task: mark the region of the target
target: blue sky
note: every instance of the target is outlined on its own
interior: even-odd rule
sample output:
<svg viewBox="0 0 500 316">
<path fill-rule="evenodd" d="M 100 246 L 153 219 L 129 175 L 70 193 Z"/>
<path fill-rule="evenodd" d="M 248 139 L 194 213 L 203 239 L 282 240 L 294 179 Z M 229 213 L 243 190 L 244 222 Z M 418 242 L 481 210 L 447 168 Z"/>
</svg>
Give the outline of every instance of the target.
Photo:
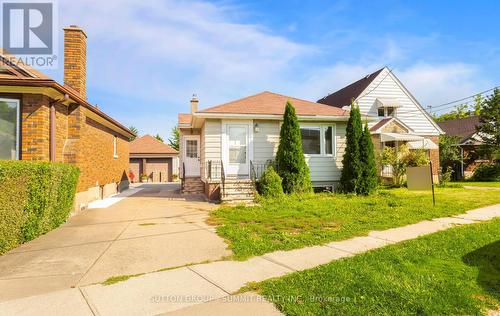
<svg viewBox="0 0 500 316">
<path fill-rule="evenodd" d="M 87 82 L 89 101 L 126 125 L 134 125 L 144 134 L 159 134 L 167 139 L 179 112 L 188 112 L 191 95 L 197 93 L 202 108 L 267 90 L 307 99 L 316 100 L 385 65 L 389 66 L 424 106 L 436 105 L 464 97 L 500 84 L 500 23 L 496 15 L 500 9 L 500 2 L 496 1 L 218 1 L 125 0 L 59 0 L 59 27 L 77 23 L 88 33 Z M 61 83 L 63 69 L 46 72 Z M 59 49 L 62 57 L 62 30 Z"/>
</svg>

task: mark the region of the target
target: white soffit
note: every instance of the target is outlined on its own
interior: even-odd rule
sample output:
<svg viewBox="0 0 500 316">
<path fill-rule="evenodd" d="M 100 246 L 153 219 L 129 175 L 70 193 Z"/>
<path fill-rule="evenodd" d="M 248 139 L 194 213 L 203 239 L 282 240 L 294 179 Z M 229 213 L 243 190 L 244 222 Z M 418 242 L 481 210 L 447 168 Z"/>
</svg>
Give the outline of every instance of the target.
<svg viewBox="0 0 500 316">
<path fill-rule="evenodd" d="M 381 140 L 382 142 L 395 141 L 421 141 L 425 138 L 424 137 L 412 134 L 394 133 L 381 133 Z"/>
</svg>

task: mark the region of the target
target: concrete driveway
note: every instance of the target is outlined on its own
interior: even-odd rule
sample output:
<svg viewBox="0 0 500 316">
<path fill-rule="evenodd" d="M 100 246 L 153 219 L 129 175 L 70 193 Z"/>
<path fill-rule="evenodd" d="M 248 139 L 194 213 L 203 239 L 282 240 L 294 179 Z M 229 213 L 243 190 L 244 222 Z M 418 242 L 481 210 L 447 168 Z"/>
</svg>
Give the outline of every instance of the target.
<svg viewBox="0 0 500 316">
<path fill-rule="evenodd" d="M 178 184 L 146 184 L 135 187 L 136 193 L 124 198 L 114 198 L 115 204 L 106 207 L 106 200 L 95 204 L 105 207 L 89 209 L 71 218 L 60 227 L 1 256 L 0 263 L 0 301 L 29 296 L 79 286 L 102 282 L 113 276 L 139 274 L 211 260 L 217 260 L 231 254 L 223 240 L 215 234 L 215 229 L 205 223 L 208 213 L 215 206 L 206 202 L 199 196 L 183 196 L 178 193 Z"/>
</svg>

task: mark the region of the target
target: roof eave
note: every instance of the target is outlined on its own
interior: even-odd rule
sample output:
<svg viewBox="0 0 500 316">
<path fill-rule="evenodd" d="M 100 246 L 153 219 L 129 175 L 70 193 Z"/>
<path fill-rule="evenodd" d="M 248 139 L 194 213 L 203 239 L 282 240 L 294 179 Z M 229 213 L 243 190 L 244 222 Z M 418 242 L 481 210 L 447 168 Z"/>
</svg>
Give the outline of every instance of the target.
<svg viewBox="0 0 500 316">
<path fill-rule="evenodd" d="M 253 119 L 276 120 L 282 120 L 284 115 L 280 114 L 266 114 L 234 113 L 219 113 L 201 112 L 197 112 L 193 114 L 193 118 L 213 118 L 236 119 Z M 332 120 L 341 121 L 347 121 L 350 117 L 347 115 L 297 115 L 299 120 L 308 121 Z M 371 121 L 373 117 L 364 117 Z"/>
<path fill-rule="evenodd" d="M 63 96 L 67 94 L 70 99 L 76 103 L 80 104 L 89 110 L 100 116 L 120 129 L 123 136 L 130 137 L 137 136 L 126 127 L 103 112 L 91 104 L 86 100 L 80 96 L 75 92 L 68 88 L 63 86 L 51 79 L 22 79 L 0 78 L 0 85 L 7 86 L 17 86 L 40 87 L 40 88 L 47 87 L 55 90 Z"/>
</svg>

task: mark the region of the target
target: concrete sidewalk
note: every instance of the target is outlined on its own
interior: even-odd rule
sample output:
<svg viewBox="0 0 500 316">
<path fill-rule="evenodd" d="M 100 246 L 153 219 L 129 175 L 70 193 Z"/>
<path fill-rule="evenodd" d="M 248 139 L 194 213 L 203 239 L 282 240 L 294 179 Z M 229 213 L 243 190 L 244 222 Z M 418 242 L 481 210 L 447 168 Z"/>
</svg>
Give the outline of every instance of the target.
<svg viewBox="0 0 500 316">
<path fill-rule="evenodd" d="M 352 256 L 373 249 L 447 229 L 455 226 L 487 221 L 500 216 L 500 204 L 475 210 L 452 217 L 441 218 L 383 231 L 374 231 L 363 237 L 357 237 L 347 240 L 289 251 L 279 251 L 271 253 L 242 262 L 224 261 L 194 265 L 166 271 L 147 274 L 108 286 L 93 285 L 32 297 L 0 303 L 0 314 L 31 315 L 66 315 L 69 311 L 77 315 L 155 315 L 176 312 L 172 315 L 195 315 L 199 314 L 214 315 L 248 315 L 252 312 L 264 315 L 280 314 L 272 305 L 255 294 L 232 295 L 233 293 L 249 282 L 255 282 L 318 266 L 336 260 Z M 243 297 L 243 302 L 236 300 Z"/>
</svg>

